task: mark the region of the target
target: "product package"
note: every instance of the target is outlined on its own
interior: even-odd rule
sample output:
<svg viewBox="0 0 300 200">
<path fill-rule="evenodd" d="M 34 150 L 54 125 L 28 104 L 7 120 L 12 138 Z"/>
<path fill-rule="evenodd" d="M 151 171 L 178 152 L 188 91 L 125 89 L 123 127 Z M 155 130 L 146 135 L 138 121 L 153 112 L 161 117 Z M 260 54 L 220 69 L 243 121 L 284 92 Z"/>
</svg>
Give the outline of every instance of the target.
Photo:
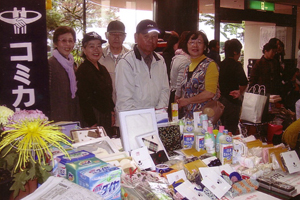
<svg viewBox="0 0 300 200">
<path fill-rule="evenodd" d="M 100 166 L 107 165 L 107 163 L 95 157 L 93 157 L 88 159 L 76 161 L 71 163 L 66 163 L 66 177 L 68 180 L 78 184 L 79 177 L 81 172 L 85 170 L 86 170 Z"/>
<path fill-rule="evenodd" d="M 88 170 L 81 171 L 80 174 L 78 181 L 78 184 L 98 194 L 104 198 L 104 199 L 111 200 L 121 200 L 121 181 L 120 179 L 122 170 L 107 163 L 100 166 L 95 167 Z"/>
</svg>

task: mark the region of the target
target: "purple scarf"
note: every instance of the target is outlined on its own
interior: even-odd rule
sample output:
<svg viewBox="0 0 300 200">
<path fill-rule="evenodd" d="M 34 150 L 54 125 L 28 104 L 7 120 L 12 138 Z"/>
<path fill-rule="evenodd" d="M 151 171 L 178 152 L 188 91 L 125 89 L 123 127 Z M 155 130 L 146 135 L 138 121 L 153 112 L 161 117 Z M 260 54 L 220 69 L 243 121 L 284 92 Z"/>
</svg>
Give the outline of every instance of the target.
<svg viewBox="0 0 300 200">
<path fill-rule="evenodd" d="M 67 73 L 70 81 L 70 88 L 73 100 L 75 98 L 77 89 L 76 80 L 74 69 L 74 59 L 72 55 L 73 54 L 69 54 L 67 59 L 61 55 L 57 49 L 54 49 L 52 53 L 52 54 L 58 61 L 63 67 Z"/>
</svg>

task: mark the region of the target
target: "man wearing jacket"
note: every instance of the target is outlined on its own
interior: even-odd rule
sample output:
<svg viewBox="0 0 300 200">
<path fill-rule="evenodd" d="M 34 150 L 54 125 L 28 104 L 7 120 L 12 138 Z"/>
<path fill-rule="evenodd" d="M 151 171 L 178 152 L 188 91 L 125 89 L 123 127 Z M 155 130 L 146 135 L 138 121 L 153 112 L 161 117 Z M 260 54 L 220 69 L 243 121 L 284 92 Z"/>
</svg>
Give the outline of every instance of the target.
<svg viewBox="0 0 300 200">
<path fill-rule="evenodd" d="M 168 106 L 169 96 L 169 87 L 165 61 L 162 56 L 153 51 L 157 45 L 159 29 L 156 23 L 151 20 L 143 20 L 137 25 L 136 29 L 135 38 L 136 44 L 133 49 L 124 55 L 117 64 L 116 69 L 116 95 L 117 93 L 116 108 L 117 112 L 140 109 L 153 108 L 160 109 Z"/>
</svg>

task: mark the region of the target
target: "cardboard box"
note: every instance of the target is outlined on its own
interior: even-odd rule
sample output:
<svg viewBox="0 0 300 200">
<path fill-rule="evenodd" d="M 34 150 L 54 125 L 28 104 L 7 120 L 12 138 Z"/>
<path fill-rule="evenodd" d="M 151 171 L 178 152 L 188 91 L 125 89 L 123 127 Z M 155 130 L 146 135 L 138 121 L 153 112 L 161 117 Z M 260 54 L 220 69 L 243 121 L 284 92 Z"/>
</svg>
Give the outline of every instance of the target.
<svg viewBox="0 0 300 200">
<path fill-rule="evenodd" d="M 92 158 L 81 160 L 70 163 L 66 163 L 66 178 L 71 181 L 78 184 L 79 176 L 81 171 L 86 170 L 100 166 L 107 165 L 107 163 L 95 157 L 92 157 Z"/>
<path fill-rule="evenodd" d="M 80 185 L 98 194 L 107 200 L 121 200 L 121 181 L 120 179 L 122 170 L 107 163 L 104 164 L 87 170 L 85 170 L 81 171 L 79 176 L 78 183 Z"/>
<path fill-rule="evenodd" d="M 62 177 L 66 178 L 66 163 L 70 163 L 76 161 L 82 160 L 94 157 L 96 156 L 92 153 L 88 152 L 84 150 L 80 150 L 82 151 L 78 151 L 69 153 L 70 159 L 66 156 L 65 155 L 59 156 L 55 159 L 59 162 L 57 166 L 57 175 L 58 177 Z"/>
</svg>

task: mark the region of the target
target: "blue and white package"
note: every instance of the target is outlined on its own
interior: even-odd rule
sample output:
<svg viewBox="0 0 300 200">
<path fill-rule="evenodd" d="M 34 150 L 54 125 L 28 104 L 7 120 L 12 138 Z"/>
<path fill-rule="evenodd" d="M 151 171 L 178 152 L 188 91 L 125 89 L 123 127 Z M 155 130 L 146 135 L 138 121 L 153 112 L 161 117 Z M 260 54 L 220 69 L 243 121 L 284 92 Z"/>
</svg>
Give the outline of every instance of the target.
<svg viewBox="0 0 300 200">
<path fill-rule="evenodd" d="M 59 161 L 57 169 L 57 176 L 60 177 L 66 178 L 66 163 L 70 163 L 76 161 L 82 160 L 94 157 L 96 156 L 94 154 L 84 150 L 81 150 L 79 151 L 69 153 L 70 159 L 66 156 L 65 155 L 59 156 L 57 158 L 58 162 Z"/>
<path fill-rule="evenodd" d="M 88 170 L 96 167 L 101 166 L 107 165 L 107 163 L 95 157 L 76 161 L 70 163 L 66 163 L 66 177 L 68 180 L 78 184 L 79 179 L 80 175 L 80 172 Z"/>
<path fill-rule="evenodd" d="M 121 200 L 121 184 L 120 179 L 122 170 L 119 168 L 111 165 L 107 163 L 101 166 L 98 166 L 94 168 L 91 168 L 87 170 L 81 171 L 79 177 L 78 184 L 98 194 L 107 200 Z"/>
</svg>

